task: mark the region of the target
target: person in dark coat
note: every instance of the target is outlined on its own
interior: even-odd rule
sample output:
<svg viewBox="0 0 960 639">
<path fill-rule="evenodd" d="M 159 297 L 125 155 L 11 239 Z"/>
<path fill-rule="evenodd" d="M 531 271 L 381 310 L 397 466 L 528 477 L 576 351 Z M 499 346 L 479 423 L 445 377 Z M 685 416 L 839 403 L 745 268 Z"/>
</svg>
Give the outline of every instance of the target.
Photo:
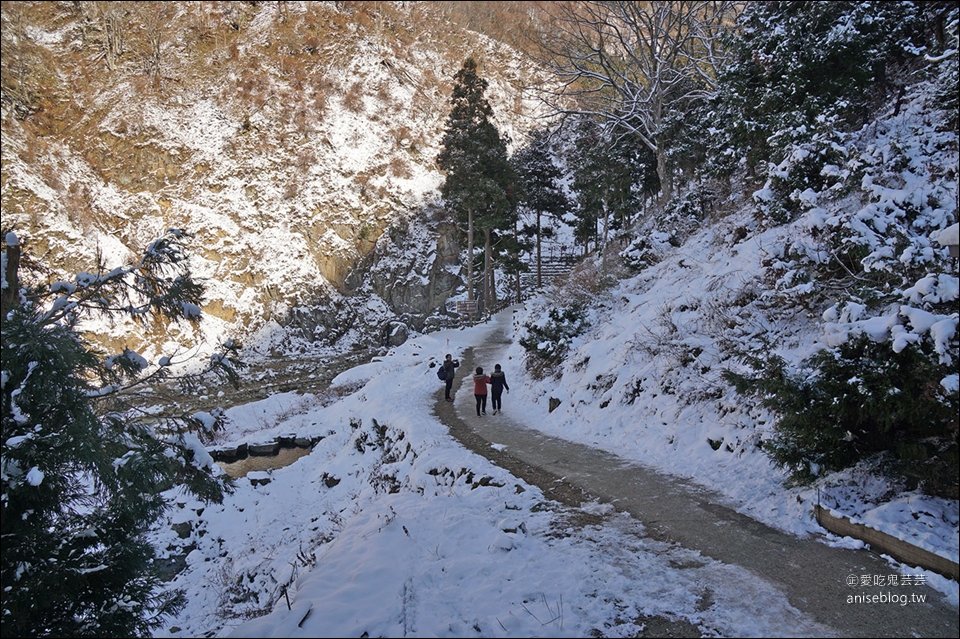
<svg viewBox="0 0 960 639">
<path fill-rule="evenodd" d="M 459 360 L 453 360 L 451 354 L 447 354 L 443 363 L 442 366 L 445 372 L 445 400 L 452 403 L 451 391 L 455 375 L 455 369 L 460 365 Z"/>
<path fill-rule="evenodd" d="M 504 388 L 509 394 L 509 387 L 506 381 L 504 372 L 501 369 L 501 364 L 496 364 L 494 372 L 490 375 L 491 394 L 493 413 L 495 415 L 502 411 L 502 405 L 501 398 Z"/>
<path fill-rule="evenodd" d="M 483 373 L 483 367 L 476 367 L 476 373 L 473 377 L 474 385 L 474 392 L 476 400 L 476 408 L 478 417 L 486 414 L 487 384 L 491 383 L 491 378 Z"/>
</svg>

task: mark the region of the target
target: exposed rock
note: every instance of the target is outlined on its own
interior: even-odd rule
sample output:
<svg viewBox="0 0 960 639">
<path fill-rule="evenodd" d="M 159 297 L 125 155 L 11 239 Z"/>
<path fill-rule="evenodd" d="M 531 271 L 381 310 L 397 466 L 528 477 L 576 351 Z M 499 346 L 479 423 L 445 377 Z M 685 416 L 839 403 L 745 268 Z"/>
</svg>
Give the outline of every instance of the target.
<svg viewBox="0 0 960 639">
<path fill-rule="evenodd" d="M 356 269 L 345 279 L 345 289 L 348 294 L 372 293 L 382 299 L 392 311 L 408 320 L 407 325 L 417 331 L 423 330 L 427 317 L 435 313 L 446 313 L 446 299 L 452 295 L 464 284 L 459 275 L 459 254 L 456 225 L 448 222 L 437 223 L 433 229 L 425 225 L 414 225 L 396 222 L 379 241 L 375 250 L 359 262 Z M 399 258 L 411 254 L 415 256 L 412 261 Z"/>
<path fill-rule="evenodd" d="M 253 487 L 270 484 L 273 479 L 268 472 L 258 471 L 247 473 L 247 478 Z"/>
<path fill-rule="evenodd" d="M 383 341 L 387 346 L 398 346 L 403 344 L 409 336 L 409 331 L 406 325 L 400 322 L 392 322 L 386 326 L 384 330 L 387 333 Z"/>
<path fill-rule="evenodd" d="M 248 445 L 248 450 L 250 455 L 259 456 L 265 456 L 276 455 L 279 451 L 281 446 L 279 441 L 275 441 L 269 442 L 252 443 Z"/>
</svg>

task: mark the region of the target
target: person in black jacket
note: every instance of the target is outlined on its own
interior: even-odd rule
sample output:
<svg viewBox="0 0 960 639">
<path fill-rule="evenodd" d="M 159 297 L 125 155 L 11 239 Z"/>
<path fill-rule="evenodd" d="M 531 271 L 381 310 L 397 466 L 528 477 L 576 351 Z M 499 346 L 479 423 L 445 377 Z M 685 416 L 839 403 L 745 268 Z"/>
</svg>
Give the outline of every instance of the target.
<svg viewBox="0 0 960 639">
<path fill-rule="evenodd" d="M 443 363 L 442 366 L 445 372 L 445 400 L 452 403 L 451 391 L 455 375 L 455 369 L 460 365 L 459 360 L 453 360 L 451 354 L 447 354 Z"/>
<path fill-rule="evenodd" d="M 509 387 L 506 381 L 504 372 L 501 369 L 501 365 L 497 364 L 494 371 L 490 377 L 493 413 L 495 415 L 502 411 L 502 405 L 501 398 L 504 388 L 509 394 Z"/>
</svg>

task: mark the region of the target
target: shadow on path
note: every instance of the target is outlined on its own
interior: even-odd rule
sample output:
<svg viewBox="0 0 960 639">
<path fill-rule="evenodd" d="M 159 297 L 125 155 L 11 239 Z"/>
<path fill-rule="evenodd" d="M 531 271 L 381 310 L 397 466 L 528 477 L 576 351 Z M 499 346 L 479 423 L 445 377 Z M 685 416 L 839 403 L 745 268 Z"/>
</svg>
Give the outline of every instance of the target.
<svg viewBox="0 0 960 639">
<path fill-rule="evenodd" d="M 477 361 L 488 365 L 501 360 L 507 343 L 506 332 L 512 313 L 509 308 L 493 320 L 499 323 L 485 343 L 467 350 L 461 359 L 460 375 L 454 385 L 455 402 L 445 402 L 442 390 L 437 393 L 436 414 L 460 443 L 543 491 L 546 496 L 573 508 L 594 500 L 613 505 L 642 523 L 650 537 L 693 550 L 726 564 L 738 565 L 782 591 L 791 605 L 820 624 L 833 628 L 838 636 L 865 637 L 957 637 L 960 630 L 956 608 L 944 602 L 942 594 L 927 586 L 860 586 L 861 576 L 885 576 L 896 572 L 888 561 L 868 551 L 832 547 L 814 538 L 801 538 L 770 527 L 728 508 L 722 496 L 703 487 L 658 472 L 597 449 L 546 435 L 513 420 L 506 414 L 476 418 L 471 377 Z M 906 604 L 891 599 L 891 595 L 907 598 Z"/>
</svg>

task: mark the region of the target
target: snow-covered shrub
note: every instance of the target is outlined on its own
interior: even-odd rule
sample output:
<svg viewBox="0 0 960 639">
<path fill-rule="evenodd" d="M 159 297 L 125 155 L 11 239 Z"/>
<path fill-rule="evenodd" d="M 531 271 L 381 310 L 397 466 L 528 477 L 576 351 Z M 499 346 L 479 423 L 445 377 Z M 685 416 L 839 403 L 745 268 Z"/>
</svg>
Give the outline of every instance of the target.
<svg viewBox="0 0 960 639">
<path fill-rule="evenodd" d="M 619 256 L 626 268 L 633 272 L 638 273 L 660 261 L 665 253 L 665 249 L 672 246 L 671 242 L 672 236 L 667 233 L 653 231 L 648 234 L 644 234 L 632 240 L 625 249 L 620 252 Z"/>
<path fill-rule="evenodd" d="M 760 196 L 755 197 L 758 216 L 763 220 L 774 225 L 785 223 L 794 219 L 801 213 L 809 209 L 814 196 L 828 192 L 833 196 L 839 195 L 843 188 L 840 173 L 834 168 L 844 164 L 847 153 L 844 138 L 831 124 L 825 122 L 818 132 L 811 132 L 805 127 L 775 133 L 770 139 L 779 143 L 783 149 L 783 159 L 777 164 L 771 163 L 764 172 L 768 177 Z M 791 138 L 790 142 L 781 142 L 779 138 Z"/>
<path fill-rule="evenodd" d="M 679 246 L 695 231 L 700 228 L 715 209 L 717 194 L 712 187 L 704 183 L 699 183 L 671 200 L 661 215 L 657 216 L 655 222 L 657 230 L 671 235 L 671 243 L 675 246 Z"/>
<path fill-rule="evenodd" d="M 956 87 L 955 51 L 933 54 L 953 47 L 930 29 L 940 17 L 955 26 L 957 9 L 932 5 L 860 3 L 769 3 L 748 8 L 738 61 L 725 77 L 719 104 L 735 110 L 727 128 L 730 145 L 765 182 L 753 195 L 761 225 L 791 224 L 778 244 L 764 247 L 766 280 L 772 293 L 763 300 L 769 313 L 801 305 L 813 318 L 822 313 L 821 350 L 800 362 L 788 362 L 757 348 L 750 359 L 753 373 L 727 374 L 741 392 L 756 394 L 778 417 L 775 436 L 766 449 L 796 479 L 809 479 L 821 472 L 843 469 L 876 454 L 887 457 L 891 468 L 930 493 L 956 497 L 958 384 L 957 285 L 944 249 L 933 240 L 956 219 L 958 159 L 955 111 L 939 109 L 950 102 L 942 87 Z M 892 79 L 903 87 L 890 92 Z M 956 26 L 947 29 L 955 42 Z M 811 38 L 817 46 L 800 45 Z"/>
<path fill-rule="evenodd" d="M 711 185 L 699 183 L 671 199 L 661 214 L 647 218 L 631 231 L 635 238 L 618 254 L 624 266 L 633 273 L 637 273 L 660 261 L 663 255 L 680 246 L 694 232 L 703 225 L 716 208 L 717 193 Z"/>
<path fill-rule="evenodd" d="M 900 350 L 890 341 L 875 341 L 865 334 L 833 348 L 825 349 L 793 369 L 777 355 L 764 362 L 754 358 L 755 375 L 725 374 L 741 393 L 755 394 L 779 416 L 775 437 L 764 445 L 774 461 L 789 472 L 795 481 L 809 481 L 821 473 L 845 469 L 874 454 L 885 453 L 895 462 L 892 468 L 932 494 L 956 498 L 956 483 L 949 488 L 935 478 L 945 473 L 954 479 L 957 475 L 956 415 L 960 407 L 956 385 L 950 389 L 931 380 L 946 379 L 954 369 L 932 357 L 930 342 Z"/>
<path fill-rule="evenodd" d="M 549 369 L 559 364 L 568 352 L 572 339 L 586 332 L 589 327 L 585 308 L 582 304 L 550 308 L 546 314 L 536 321 L 524 324 L 525 333 L 519 340 L 520 345 L 527 351 L 527 367 L 535 374 L 541 377 L 545 376 Z"/>
<path fill-rule="evenodd" d="M 846 132 L 855 131 L 868 121 L 870 113 L 888 97 L 894 87 L 892 77 L 918 60 L 918 53 L 928 47 L 936 36 L 926 25 L 934 23 L 930 14 L 940 10 L 935 7 L 925 8 L 919 3 L 859 2 L 789 3 L 748 3 L 739 21 L 740 28 L 732 44 L 733 63 L 724 70 L 716 108 L 719 114 L 716 125 L 724 128 L 730 145 L 747 164 L 764 175 L 762 164 L 780 165 L 797 147 L 818 134 L 819 123 L 829 122 L 832 128 Z"/>
</svg>

